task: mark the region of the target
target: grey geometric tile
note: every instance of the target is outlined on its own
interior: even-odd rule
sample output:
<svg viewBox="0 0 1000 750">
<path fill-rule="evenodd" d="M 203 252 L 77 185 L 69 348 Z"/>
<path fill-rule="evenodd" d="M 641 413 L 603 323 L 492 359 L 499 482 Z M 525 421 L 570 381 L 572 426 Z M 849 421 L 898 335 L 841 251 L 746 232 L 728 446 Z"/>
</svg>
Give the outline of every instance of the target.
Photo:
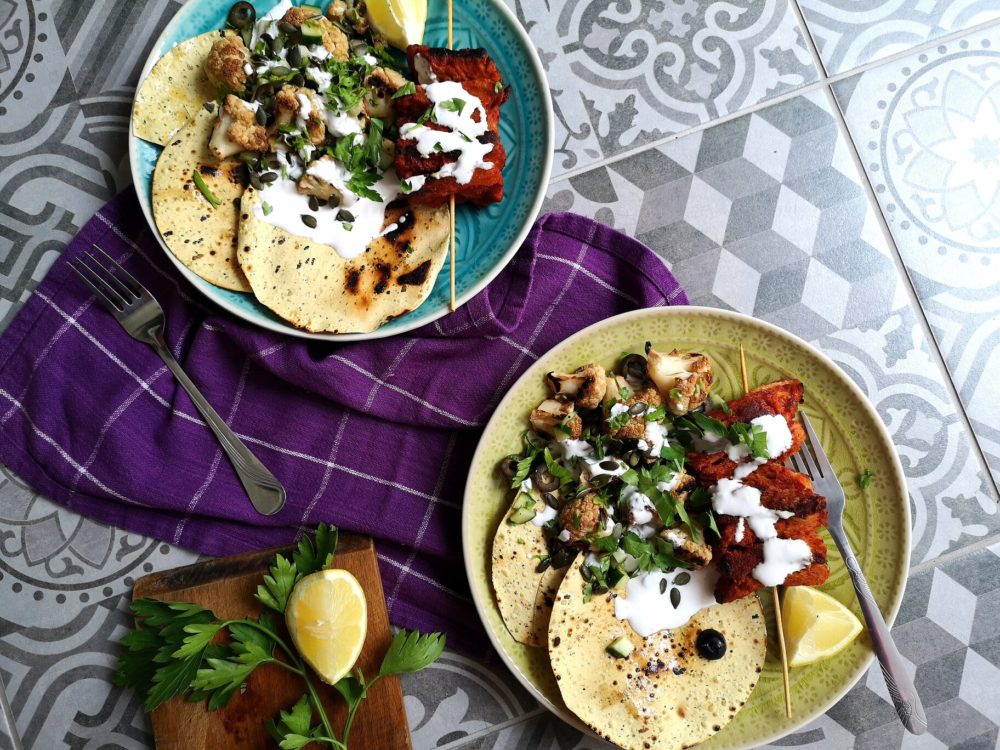
<svg viewBox="0 0 1000 750">
<path fill-rule="evenodd" d="M 917 290 L 918 296 L 995 479 L 1000 481 L 1000 381 L 989 375 L 1000 366 L 1000 155 L 1000 107 L 996 93 L 1000 88 L 1000 51 L 994 29 L 874 69 L 834 87 L 895 242 Z"/>
<path fill-rule="evenodd" d="M 915 0 L 887 3 L 880 0 L 799 0 L 807 27 L 815 42 L 827 72 L 830 76 L 848 71 L 865 63 L 886 57 L 948 34 L 1000 17 L 1000 6 L 989 0 L 950 0 L 946 2 L 925 2 Z"/>
<path fill-rule="evenodd" d="M 919 563 L 968 544 L 1000 528 L 993 485 L 979 469 L 974 448 L 949 393 L 886 242 L 851 157 L 851 151 L 822 92 L 812 92 L 624 158 L 551 185 L 545 209 L 576 210 L 632 234 L 659 254 L 685 288 L 692 303 L 735 309 L 773 322 L 808 340 L 832 357 L 866 392 L 893 436 L 907 475 L 913 513 L 913 563 Z M 748 179 L 716 179 L 719 174 L 742 176 Z"/>
<path fill-rule="evenodd" d="M 462 743 L 470 736 L 480 735 L 495 726 L 509 723 L 539 709 L 538 705 L 506 669 L 498 669 L 484 665 L 447 650 L 439 660 L 423 671 L 403 676 L 404 700 L 413 742 L 414 748 L 429 748 Z"/>
<path fill-rule="evenodd" d="M 655 3 L 624 3 L 611 0 L 506 0 L 536 45 L 548 77 L 556 115 L 556 149 L 553 173 L 559 174 L 644 145 L 665 136 L 736 111 L 813 81 L 818 77 L 789 4 L 780 0 L 737 0 L 733 2 L 697 2 L 693 0 L 667 0 Z"/>
<path fill-rule="evenodd" d="M 55 18 L 57 29 L 77 91 L 81 99 L 87 100 L 116 91 L 128 91 L 130 100 L 143 65 L 161 31 L 181 7 L 182 3 L 170 0 L 147 3 L 136 3 L 125 0 L 98 0 L 86 3 L 64 1 L 56 3 Z M 135 43 L 116 44 L 119 39 L 129 39 Z"/>
</svg>

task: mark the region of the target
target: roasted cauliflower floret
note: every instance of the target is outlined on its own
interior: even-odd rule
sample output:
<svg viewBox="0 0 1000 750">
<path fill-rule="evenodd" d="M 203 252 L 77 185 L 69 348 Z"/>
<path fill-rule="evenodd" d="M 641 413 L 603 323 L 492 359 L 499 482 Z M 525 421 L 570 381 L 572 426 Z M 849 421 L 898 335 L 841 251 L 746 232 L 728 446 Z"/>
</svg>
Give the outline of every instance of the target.
<svg viewBox="0 0 1000 750">
<path fill-rule="evenodd" d="M 698 542 L 692 539 L 685 529 L 673 528 L 662 531 L 660 536 L 673 546 L 675 555 L 678 559 L 688 564 L 693 569 L 699 569 L 708 565 L 712 559 L 712 548 L 703 542 Z"/>
<path fill-rule="evenodd" d="M 600 507 L 595 501 L 597 494 L 592 492 L 581 497 L 573 499 L 565 503 L 559 512 L 558 521 L 560 527 L 565 533 L 562 538 L 568 537 L 567 544 L 576 544 L 600 529 Z"/>
<path fill-rule="evenodd" d="M 318 100 L 314 92 L 309 89 L 285 84 L 274 98 L 274 120 L 271 126 L 273 131 L 277 131 L 280 126 L 295 121 L 303 120 L 305 124 L 307 137 L 313 145 L 320 146 L 325 142 L 326 130 L 323 106 Z"/>
<path fill-rule="evenodd" d="M 375 67 L 364 81 L 366 92 L 364 96 L 364 108 L 369 117 L 376 117 L 387 120 L 394 120 L 395 118 L 392 96 L 405 85 L 406 81 L 401 74 L 394 70 L 384 67 Z"/>
<path fill-rule="evenodd" d="M 607 380 L 605 372 L 601 366 L 594 364 L 588 364 L 576 369 L 572 374 L 550 372 L 546 375 L 546 379 L 553 392 L 554 396 L 574 401 L 578 407 L 585 409 L 593 409 L 598 407 L 604 399 L 607 389 Z"/>
<path fill-rule="evenodd" d="M 649 409 L 662 406 L 664 402 L 659 392 L 655 386 L 650 385 L 639 391 L 631 392 L 625 401 L 608 401 L 605 405 L 605 418 L 608 424 L 608 431 L 611 436 L 620 439 L 641 439 L 645 438 L 646 424 L 645 415 Z"/>
<path fill-rule="evenodd" d="M 299 29 L 303 22 L 316 17 L 316 14 L 310 7 L 293 7 L 288 9 L 283 16 L 281 20 Z"/>
<path fill-rule="evenodd" d="M 708 398 L 714 378 L 710 360 L 705 354 L 693 353 L 680 354 L 676 348 L 667 354 L 658 353 L 647 341 L 646 348 L 648 374 L 664 398 L 669 409 L 675 415 L 683 415 L 701 406 Z"/>
<path fill-rule="evenodd" d="M 581 418 L 575 411 L 572 403 L 551 399 L 547 399 L 532 411 L 529 420 L 532 427 L 535 431 L 560 440 L 565 439 L 577 439 L 581 436 L 583 426 Z"/>
<path fill-rule="evenodd" d="M 342 22 L 345 14 L 348 8 L 348 3 L 344 0 L 332 0 L 327 8 L 326 15 L 329 20 L 335 22 Z"/>
<path fill-rule="evenodd" d="M 350 54 L 349 40 L 343 30 L 331 22 L 328 18 L 315 14 L 312 10 L 308 10 L 304 7 L 293 7 L 286 12 L 282 20 L 298 28 L 302 27 L 305 22 L 321 30 L 323 47 L 338 61 L 346 61 Z"/>
<path fill-rule="evenodd" d="M 335 205 L 339 205 L 343 197 L 341 190 L 316 174 L 305 172 L 298 181 L 297 186 L 298 192 L 305 195 L 310 195 L 325 201 L 333 200 Z M 335 160 L 328 156 L 323 156 L 316 162 L 335 163 Z"/>
<path fill-rule="evenodd" d="M 257 122 L 255 106 L 232 95 L 227 95 L 213 129 L 209 147 L 215 157 L 221 160 L 244 151 L 263 153 L 269 151 L 270 145 L 265 128 Z"/>
<path fill-rule="evenodd" d="M 203 67 L 208 80 L 217 87 L 232 92 L 243 92 L 246 86 L 247 78 L 245 67 L 250 61 L 249 53 L 240 37 L 236 35 L 227 35 L 215 41 L 209 53 L 205 59 Z"/>
</svg>

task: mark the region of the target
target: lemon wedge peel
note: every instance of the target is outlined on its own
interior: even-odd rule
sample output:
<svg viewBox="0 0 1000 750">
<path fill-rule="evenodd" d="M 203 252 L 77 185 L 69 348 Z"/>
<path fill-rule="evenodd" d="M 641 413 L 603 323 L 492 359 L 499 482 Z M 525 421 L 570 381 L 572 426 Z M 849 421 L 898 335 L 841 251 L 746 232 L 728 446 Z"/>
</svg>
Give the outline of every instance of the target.
<svg viewBox="0 0 1000 750">
<path fill-rule="evenodd" d="M 418 44 L 422 42 L 428 12 L 426 0 L 369 0 L 366 5 L 369 22 L 392 46 L 404 51 L 411 44 Z"/>
<path fill-rule="evenodd" d="M 862 631 L 862 624 L 854 614 L 838 600 L 818 589 L 799 586 L 785 589 L 782 598 L 781 615 L 788 647 L 789 666 L 795 668 L 815 663 L 832 657 L 847 648 Z"/>
<path fill-rule="evenodd" d="M 289 598 L 285 614 L 287 626 L 295 647 L 303 659 L 325 683 L 333 684 L 350 672 L 360 655 L 364 645 L 367 628 L 367 605 L 363 589 L 357 580 L 350 572 L 340 569 L 327 569 L 306 576 L 297 582 Z"/>
</svg>

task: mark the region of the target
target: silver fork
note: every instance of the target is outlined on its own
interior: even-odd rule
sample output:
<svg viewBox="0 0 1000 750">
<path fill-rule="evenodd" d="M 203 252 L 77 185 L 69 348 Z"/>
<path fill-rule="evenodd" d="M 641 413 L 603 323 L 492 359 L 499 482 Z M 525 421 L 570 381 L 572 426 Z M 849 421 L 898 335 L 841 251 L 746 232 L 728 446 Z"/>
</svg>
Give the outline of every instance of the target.
<svg viewBox="0 0 1000 750">
<path fill-rule="evenodd" d="M 790 459 L 793 469 L 810 476 L 816 492 L 826 498 L 829 517 L 829 531 L 837 546 L 848 569 L 880 666 L 897 713 L 905 728 L 913 734 L 923 734 L 927 728 L 926 715 L 912 680 L 907 676 L 901 657 L 854 553 L 851 548 L 843 526 L 843 516 L 845 505 L 845 493 L 806 415 L 800 412 L 808 439 L 801 451 Z"/>
<path fill-rule="evenodd" d="M 246 447 L 207 401 L 176 360 L 164 340 L 165 316 L 161 306 L 143 286 L 102 249 L 95 244 L 93 248 L 102 254 L 108 263 L 103 265 L 90 251 L 84 251 L 90 262 L 82 258 L 70 263 L 70 267 L 131 337 L 149 345 L 154 349 L 184 388 L 221 445 L 231 462 L 255 509 L 263 515 L 273 515 L 281 509 L 286 499 L 286 493 L 280 482 Z"/>
</svg>

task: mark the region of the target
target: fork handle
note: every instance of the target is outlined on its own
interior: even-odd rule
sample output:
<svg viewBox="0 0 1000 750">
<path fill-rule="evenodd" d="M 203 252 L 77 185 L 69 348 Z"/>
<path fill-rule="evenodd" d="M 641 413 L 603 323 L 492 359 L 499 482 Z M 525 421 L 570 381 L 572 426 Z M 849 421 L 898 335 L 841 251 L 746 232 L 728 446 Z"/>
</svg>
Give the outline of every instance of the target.
<svg viewBox="0 0 1000 750">
<path fill-rule="evenodd" d="M 917 736 L 927 730 L 927 718 L 913 682 L 905 671 L 903 660 L 891 636 L 888 628 L 842 527 L 831 523 L 829 529 L 850 574 L 862 612 L 868 628 L 874 650 L 899 719 L 907 730 Z"/>
<path fill-rule="evenodd" d="M 221 417 L 207 401 L 179 364 L 168 347 L 163 342 L 154 342 L 152 346 L 183 387 L 215 436 L 232 464 L 254 508 L 263 515 L 273 515 L 282 509 L 286 498 L 285 489 L 273 474 L 258 460 L 232 431 Z"/>
</svg>

